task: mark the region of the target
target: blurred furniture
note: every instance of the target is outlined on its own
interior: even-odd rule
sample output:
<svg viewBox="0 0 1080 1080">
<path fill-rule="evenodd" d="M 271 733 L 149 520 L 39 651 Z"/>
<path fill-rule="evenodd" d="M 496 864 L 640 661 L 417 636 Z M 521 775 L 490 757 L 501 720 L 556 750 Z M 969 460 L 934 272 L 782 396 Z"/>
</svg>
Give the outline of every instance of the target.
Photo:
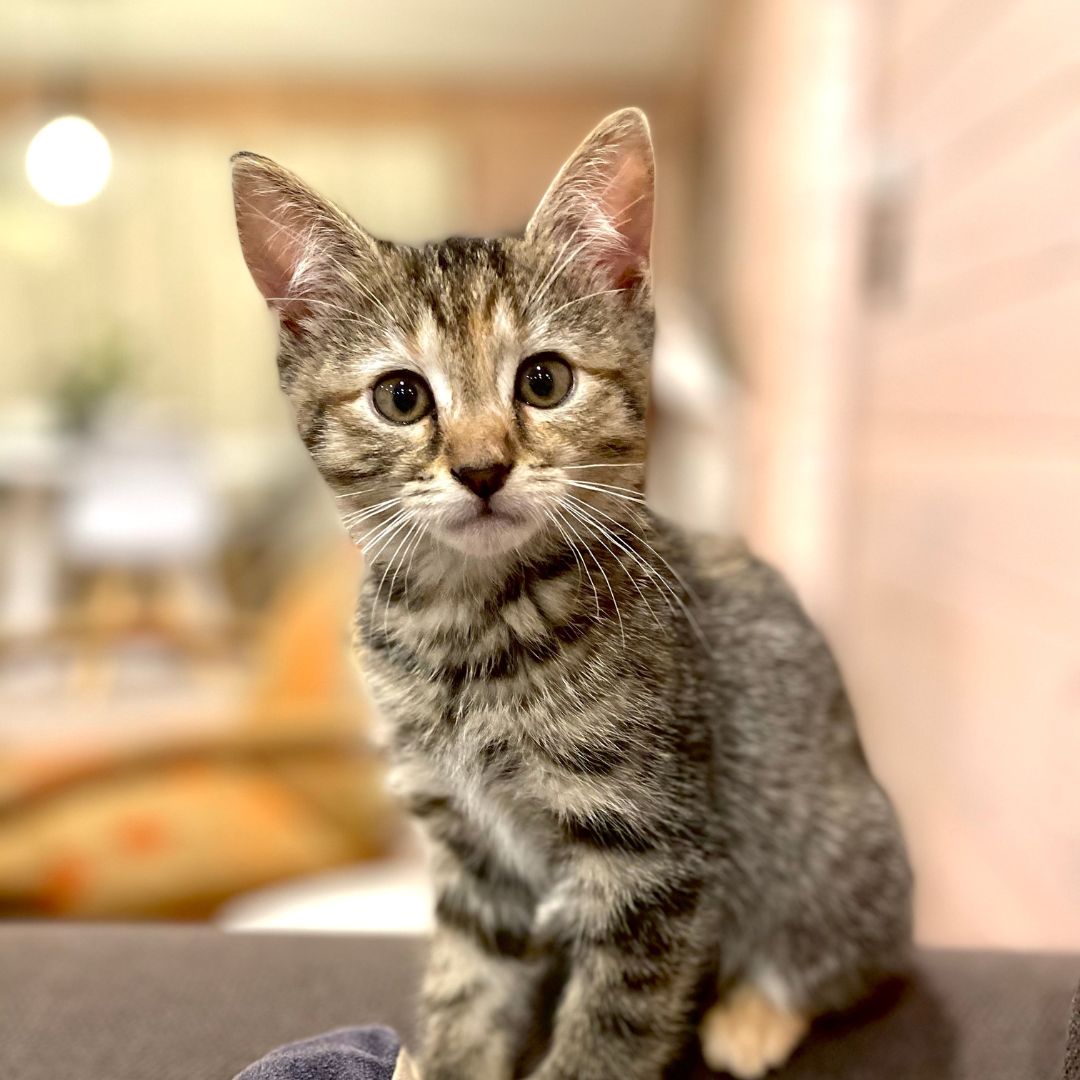
<svg viewBox="0 0 1080 1080">
<path fill-rule="evenodd" d="M 99 651 L 114 638 L 146 631 L 189 649 L 201 647 L 221 626 L 227 605 L 218 568 L 224 513 L 212 485 L 208 469 L 196 443 L 182 435 L 128 425 L 114 431 L 106 429 L 81 444 L 68 463 L 64 498 L 57 525 L 59 555 L 67 577 L 78 579 L 78 594 L 66 617 L 81 632 L 84 644 L 97 644 Z"/>
<path fill-rule="evenodd" d="M 59 587 L 55 532 L 56 508 L 68 459 L 68 442 L 46 430 L 36 414 L 32 423 L 21 428 L 6 416 L 0 430 L 0 641 L 43 634 L 54 625 Z"/>
<path fill-rule="evenodd" d="M 127 723 L 120 739 L 109 741 L 96 724 L 81 739 L 31 740 L 17 746 L 0 726 L 0 909 L 8 913 L 113 918 L 151 915 L 206 916 L 231 896 L 276 881 L 385 854 L 396 837 L 399 819 L 383 789 L 381 765 L 365 738 L 368 710 L 343 637 L 357 567 L 355 554 L 344 540 L 295 571 L 265 613 L 246 680 L 236 687 L 234 704 L 214 714 L 180 710 L 167 721 L 148 704 L 140 725 Z"/>
<path fill-rule="evenodd" d="M 293 879 L 244 894 L 226 904 L 215 913 L 214 924 L 228 931 L 351 933 L 372 933 L 401 936 L 427 936 L 434 927 L 435 894 L 426 856 L 419 842 L 405 843 L 389 857 Z"/>
<path fill-rule="evenodd" d="M 0 436 L 0 518 L 4 537 L 0 549 L 0 644 L 17 645 L 63 635 L 105 667 L 108 648 L 135 635 L 149 633 L 185 649 L 198 648 L 220 633 L 229 607 L 218 568 L 224 529 L 223 508 L 197 442 L 123 414 L 88 432 L 64 432 L 40 417 L 38 424 Z"/>
<path fill-rule="evenodd" d="M 0 1075 L 26 1080 L 99 1080 L 225 1080 L 276 1045 L 349 1024 L 381 1022 L 397 1028 L 407 1045 L 414 1041 L 416 988 L 425 950 L 423 939 L 379 937 L 232 935 L 202 928 L 152 927 L 133 928 L 11 924 L 0 926 Z M 1080 971 L 1080 956 L 938 951 L 920 954 L 915 977 L 856 1017 L 823 1023 L 778 1078 L 793 1080 L 1061 1080 L 1071 999 Z M 687 1075 L 708 1075 L 691 1065 Z"/>
</svg>

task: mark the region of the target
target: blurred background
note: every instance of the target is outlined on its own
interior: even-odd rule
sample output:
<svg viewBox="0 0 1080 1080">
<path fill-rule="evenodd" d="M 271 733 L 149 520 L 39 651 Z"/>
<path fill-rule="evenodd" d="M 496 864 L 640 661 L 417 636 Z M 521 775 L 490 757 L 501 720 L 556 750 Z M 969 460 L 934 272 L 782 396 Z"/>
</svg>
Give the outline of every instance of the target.
<svg viewBox="0 0 1080 1080">
<path fill-rule="evenodd" d="M 787 572 L 835 645 L 854 694 L 870 759 L 900 808 L 918 875 L 918 934 L 925 943 L 1080 948 L 1080 234 L 1080 6 L 1069 0 L 489 0 L 309 1 L 4 0 L 0 15 L 0 912 L 15 916 L 212 918 L 232 927 L 423 928 L 430 908 L 416 843 L 385 796 L 365 735 L 371 708 L 347 658 L 346 624 L 360 567 L 306 458 L 276 387 L 273 326 L 242 263 L 232 223 L 227 157 L 241 147 L 276 157 L 383 236 L 408 241 L 521 227 L 564 158 L 607 111 L 637 103 L 653 121 L 660 171 L 656 264 L 660 321 L 649 488 L 654 505 L 693 526 L 739 530 Z"/>
</svg>

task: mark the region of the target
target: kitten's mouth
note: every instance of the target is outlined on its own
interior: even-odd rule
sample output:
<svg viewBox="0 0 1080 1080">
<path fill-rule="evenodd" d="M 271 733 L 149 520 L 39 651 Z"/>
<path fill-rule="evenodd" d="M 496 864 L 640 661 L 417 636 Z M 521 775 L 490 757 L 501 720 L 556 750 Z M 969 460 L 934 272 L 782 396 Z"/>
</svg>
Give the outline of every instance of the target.
<svg viewBox="0 0 1080 1080">
<path fill-rule="evenodd" d="M 442 526 L 445 539 L 455 547 L 472 554 L 492 554 L 512 549 L 524 541 L 535 530 L 535 524 L 522 513 L 494 507 L 487 502 L 464 509 L 443 521 Z"/>
<path fill-rule="evenodd" d="M 524 519 L 521 515 L 494 508 L 486 502 L 472 511 L 457 517 L 448 523 L 450 528 L 456 530 L 466 530 L 499 526 L 518 526 L 522 524 Z"/>
</svg>

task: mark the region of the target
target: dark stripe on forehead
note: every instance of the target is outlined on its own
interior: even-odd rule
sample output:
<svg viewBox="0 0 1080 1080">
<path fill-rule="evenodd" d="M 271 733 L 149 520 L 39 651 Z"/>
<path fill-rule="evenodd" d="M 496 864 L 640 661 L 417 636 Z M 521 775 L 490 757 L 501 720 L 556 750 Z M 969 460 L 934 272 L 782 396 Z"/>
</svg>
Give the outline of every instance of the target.
<svg viewBox="0 0 1080 1080">
<path fill-rule="evenodd" d="M 501 278 L 507 276 L 508 266 L 505 247 L 501 240 L 487 238 L 451 237 L 444 241 L 429 245 L 421 250 L 434 259 L 435 263 L 442 272 L 447 274 L 464 273 L 477 270 L 485 270 Z"/>
<path fill-rule="evenodd" d="M 448 330 L 480 305 L 490 308 L 501 284 L 508 278 L 508 264 L 504 247 L 500 241 L 468 238 L 452 237 L 444 241 L 409 250 L 405 260 L 407 277 L 420 293 L 421 307 L 429 307 L 435 317 L 440 330 Z"/>
</svg>

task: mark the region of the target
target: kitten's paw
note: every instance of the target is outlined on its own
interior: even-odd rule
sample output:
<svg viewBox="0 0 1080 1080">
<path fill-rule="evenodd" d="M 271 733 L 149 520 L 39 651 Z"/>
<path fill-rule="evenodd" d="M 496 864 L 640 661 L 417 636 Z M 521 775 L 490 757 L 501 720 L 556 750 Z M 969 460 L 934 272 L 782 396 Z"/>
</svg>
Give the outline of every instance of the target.
<svg viewBox="0 0 1080 1080">
<path fill-rule="evenodd" d="M 416 1065 L 409 1055 L 408 1051 L 402 1048 L 398 1057 L 393 1075 L 391 1080 L 421 1080 L 420 1073 Z"/>
<path fill-rule="evenodd" d="M 703 1058 L 711 1070 L 728 1073 L 740 1080 L 757 1080 L 770 1070 L 783 1065 L 807 1032 L 810 1024 L 805 1016 L 778 1007 L 752 985 L 742 985 L 704 1014 L 699 1033 Z"/>
</svg>

